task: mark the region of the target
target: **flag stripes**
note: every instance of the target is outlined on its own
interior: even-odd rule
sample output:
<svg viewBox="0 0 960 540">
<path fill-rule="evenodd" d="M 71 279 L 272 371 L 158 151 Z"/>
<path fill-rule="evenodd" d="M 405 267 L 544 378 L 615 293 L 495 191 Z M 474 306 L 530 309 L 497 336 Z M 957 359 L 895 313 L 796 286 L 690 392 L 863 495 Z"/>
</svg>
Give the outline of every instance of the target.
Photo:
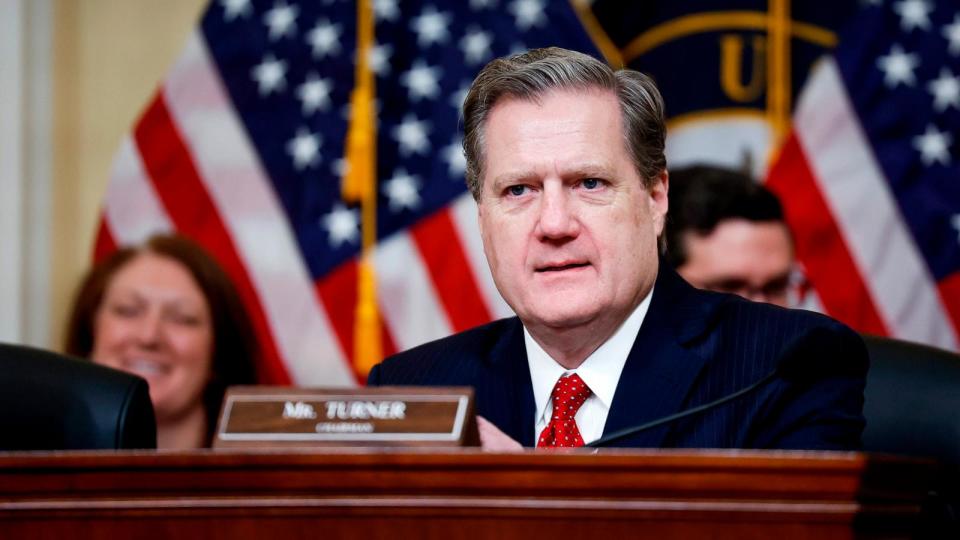
<svg viewBox="0 0 960 540">
<path fill-rule="evenodd" d="M 228 240 L 235 242 L 237 260 L 246 268 L 256 304 L 266 317 L 269 333 L 259 334 L 262 341 L 275 342 L 280 355 L 268 381 L 280 383 L 292 381 L 333 386 L 353 386 L 356 380 L 346 356 L 338 345 L 331 325 L 316 296 L 315 286 L 303 267 L 297 246 L 285 216 L 253 151 L 248 138 L 225 93 L 201 36 L 194 34 L 166 81 L 163 90 L 202 177 L 197 179 L 202 188 L 204 184 L 212 197 L 210 211 L 223 220 Z M 190 235 L 203 240 L 200 232 Z"/>
<path fill-rule="evenodd" d="M 241 261 L 231 238 L 220 220 L 219 214 L 196 170 L 175 126 L 162 96 L 158 96 L 149 106 L 135 132 L 135 140 L 141 152 L 147 176 L 152 179 L 170 179 L 153 182 L 158 197 L 178 231 L 194 238 L 218 260 L 233 280 L 247 308 L 251 321 L 259 336 L 269 336 L 268 323 L 246 269 Z M 272 339 L 260 339 L 263 358 L 261 379 L 288 383 L 289 379 Z"/>
<path fill-rule="evenodd" d="M 449 334 L 453 331 L 450 319 L 439 299 L 439 295 L 415 243 L 407 233 L 400 233 L 380 243 L 376 250 L 375 259 L 380 307 L 398 349 L 403 350 Z"/>
<path fill-rule="evenodd" d="M 960 327 L 957 322 L 960 322 L 960 274 L 955 274 L 940 281 L 938 287 L 940 296 L 957 332 L 960 336 Z"/>
<path fill-rule="evenodd" d="M 503 299 L 496 287 L 484 253 L 479 227 L 477 206 L 470 193 L 465 193 L 453 202 L 450 206 L 451 217 L 463 246 L 464 253 L 469 261 L 479 291 L 490 314 L 492 319 L 506 318 L 514 315 L 512 310 Z"/>
<path fill-rule="evenodd" d="M 174 230 L 172 223 L 160 203 L 152 184 L 146 180 L 143 163 L 132 139 L 128 136 L 123 139 L 111 173 L 113 179 L 106 194 L 104 211 L 107 222 L 114 224 L 114 230 L 118 232 L 120 241 L 143 238 L 153 232 Z"/>
<path fill-rule="evenodd" d="M 474 272 L 461 246 L 462 242 L 458 237 L 448 210 L 444 209 L 429 216 L 411 228 L 412 237 L 449 318 L 453 331 L 459 332 L 491 321 L 491 315 L 480 295 L 474 276 Z"/>
<path fill-rule="evenodd" d="M 866 287 L 863 277 L 846 244 L 810 169 L 808 160 L 795 135 L 791 134 L 785 143 L 777 162 L 771 171 L 767 186 L 777 193 L 783 203 L 786 218 L 794 235 L 795 247 L 798 259 L 802 261 L 807 275 L 817 286 L 817 294 L 826 311 L 867 333 L 877 335 L 888 335 L 889 331 L 878 312 Z"/>
<path fill-rule="evenodd" d="M 358 271 L 358 263 L 355 259 L 341 265 L 317 282 L 316 287 L 323 306 L 336 334 L 337 340 L 349 359 L 353 357 Z M 381 350 L 384 355 L 395 354 L 398 350 L 383 317 L 381 308 L 379 312 L 381 333 Z M 361 378 L 360 374 L 354 370 L 357 377 Z"/>
<path fill-rule="evenodd" d="M 908 229 L 849 100 L 841 75 L 834 61 L 825 59 L 811 76 L 799 101 L 795 117 L 795 134 L 810 171 L 855 265 L 868 294 L 860 303 L 871 303 L 891 335 L 950 349 L 957 349 L 956 322 L 949 317 L 932 276 Z M 813 257 L 825 259 L 818 264 L 837 265 L 834 258 L 815 253 Z M 840 306 L 829 306 L 825 294 L 821 294 L 830 314 Z M 787 198 L 786 205 L 797 204 Z"/>
</svg>

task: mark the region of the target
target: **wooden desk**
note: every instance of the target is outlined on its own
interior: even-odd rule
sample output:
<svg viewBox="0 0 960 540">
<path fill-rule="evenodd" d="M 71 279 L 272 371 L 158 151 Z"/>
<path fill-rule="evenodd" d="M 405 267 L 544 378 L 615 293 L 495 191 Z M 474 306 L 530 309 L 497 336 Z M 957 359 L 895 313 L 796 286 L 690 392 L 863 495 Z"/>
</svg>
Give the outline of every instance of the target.
<svg viewBox="0 0 960 540">
<path fill-rule="evenodd" d="M 491 454 L 473 450 L 428 451 L 359 449 L 316 452 L 270 452 L 204 451 L 188 453 L 138 452 L 96 452 L 0 454 L 0 538 L 65 538 L 117 540 L 123 538 L 267 538 L 521 538 L 525 540 L 548 537 L 621 539 L 630 538 L 814 538 L 822 540 L 860 536 L 897 537 L 915 525 L 921 499 L 934 468 L 928 463 L 847 453 L 714 451 L 589 451 Z"/>
</svg>

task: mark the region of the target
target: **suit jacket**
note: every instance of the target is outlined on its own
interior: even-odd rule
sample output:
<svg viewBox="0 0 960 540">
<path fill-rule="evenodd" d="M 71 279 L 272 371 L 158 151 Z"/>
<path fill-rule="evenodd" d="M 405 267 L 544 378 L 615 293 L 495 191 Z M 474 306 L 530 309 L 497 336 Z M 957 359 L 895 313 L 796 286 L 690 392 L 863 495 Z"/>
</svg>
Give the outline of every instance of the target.
<svg viewBox="0 0 960 540">
<path fill-rule="evenodd" d="M 831 449 L 857 449 L 865 422 L 862 415 L 863 391 L 868 362 L 866 350 L 860 337 L 842 324 L 819 314 L 751 302 L 736 296 L 695 290 L 666 265 L 661 263 L 650 306 L 624 366 L 605 426 L 604 435 L 724 397 L 764 377 L 786 361 L 792 367 L 759 389 L 706 412 L 622 439 L 610 446 L 641 447 Z M 368 385 L 472 386 L 476 393 L 476 411 L 524 446 L 534 446 L 535 406 L 521 323 L 516 317 L 497 321 L 396 354 L 371 370 Z"/>
</svg>

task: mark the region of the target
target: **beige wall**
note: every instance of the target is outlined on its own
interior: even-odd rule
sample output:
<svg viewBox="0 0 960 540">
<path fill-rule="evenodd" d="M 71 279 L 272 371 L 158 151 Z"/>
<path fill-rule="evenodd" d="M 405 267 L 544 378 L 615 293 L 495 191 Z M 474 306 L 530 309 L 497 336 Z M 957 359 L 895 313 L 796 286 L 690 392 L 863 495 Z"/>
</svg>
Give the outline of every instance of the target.
<svg viewBox="0 0 960 540">
<path fill-rule="evenodd" d="M 53 217 L 51 248 L 51 338 L 60 346 L 64 322 L 76 283 L 89 266 L 101 200 L 106 186 L 113 156 L 121 139 L 129 130 L 195 27 L 206 0 L 57 0 L 54 5 L 53 112 Z"/>
</svg>

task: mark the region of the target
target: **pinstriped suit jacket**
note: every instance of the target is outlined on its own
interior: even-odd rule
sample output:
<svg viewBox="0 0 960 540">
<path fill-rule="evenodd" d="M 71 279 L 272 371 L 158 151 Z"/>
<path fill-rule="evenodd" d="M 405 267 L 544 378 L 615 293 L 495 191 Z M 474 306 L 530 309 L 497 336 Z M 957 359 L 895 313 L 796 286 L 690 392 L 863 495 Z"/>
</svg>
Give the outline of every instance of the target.
<svg viewBox="0 0 960 540">
<path fill-rule="evenodd" d="M 800 360 L 802 377 L 778 377 L 759 389 L 710 411 L 621 440 L 611 446 L 713 448 L 858 449 L 865 422 L 862 413 L 863 395 L 868 359 L 860 336 L 838 322 L 821 315 L 746 301 L 736 296 L 695 290 L 665 264 L 661 265 L 650 306 L 622 372 L 603 433 L 607 434 L 720 398 L 757 381 L 794 356 Z M 499 320 L 392 356 L 370 371 L 369 385 L 472 386 L 476 392 L 476 411 L 525 446 L 533 446 L 535 407 L 521 324 L 517 318 Z"/>
</svg>

